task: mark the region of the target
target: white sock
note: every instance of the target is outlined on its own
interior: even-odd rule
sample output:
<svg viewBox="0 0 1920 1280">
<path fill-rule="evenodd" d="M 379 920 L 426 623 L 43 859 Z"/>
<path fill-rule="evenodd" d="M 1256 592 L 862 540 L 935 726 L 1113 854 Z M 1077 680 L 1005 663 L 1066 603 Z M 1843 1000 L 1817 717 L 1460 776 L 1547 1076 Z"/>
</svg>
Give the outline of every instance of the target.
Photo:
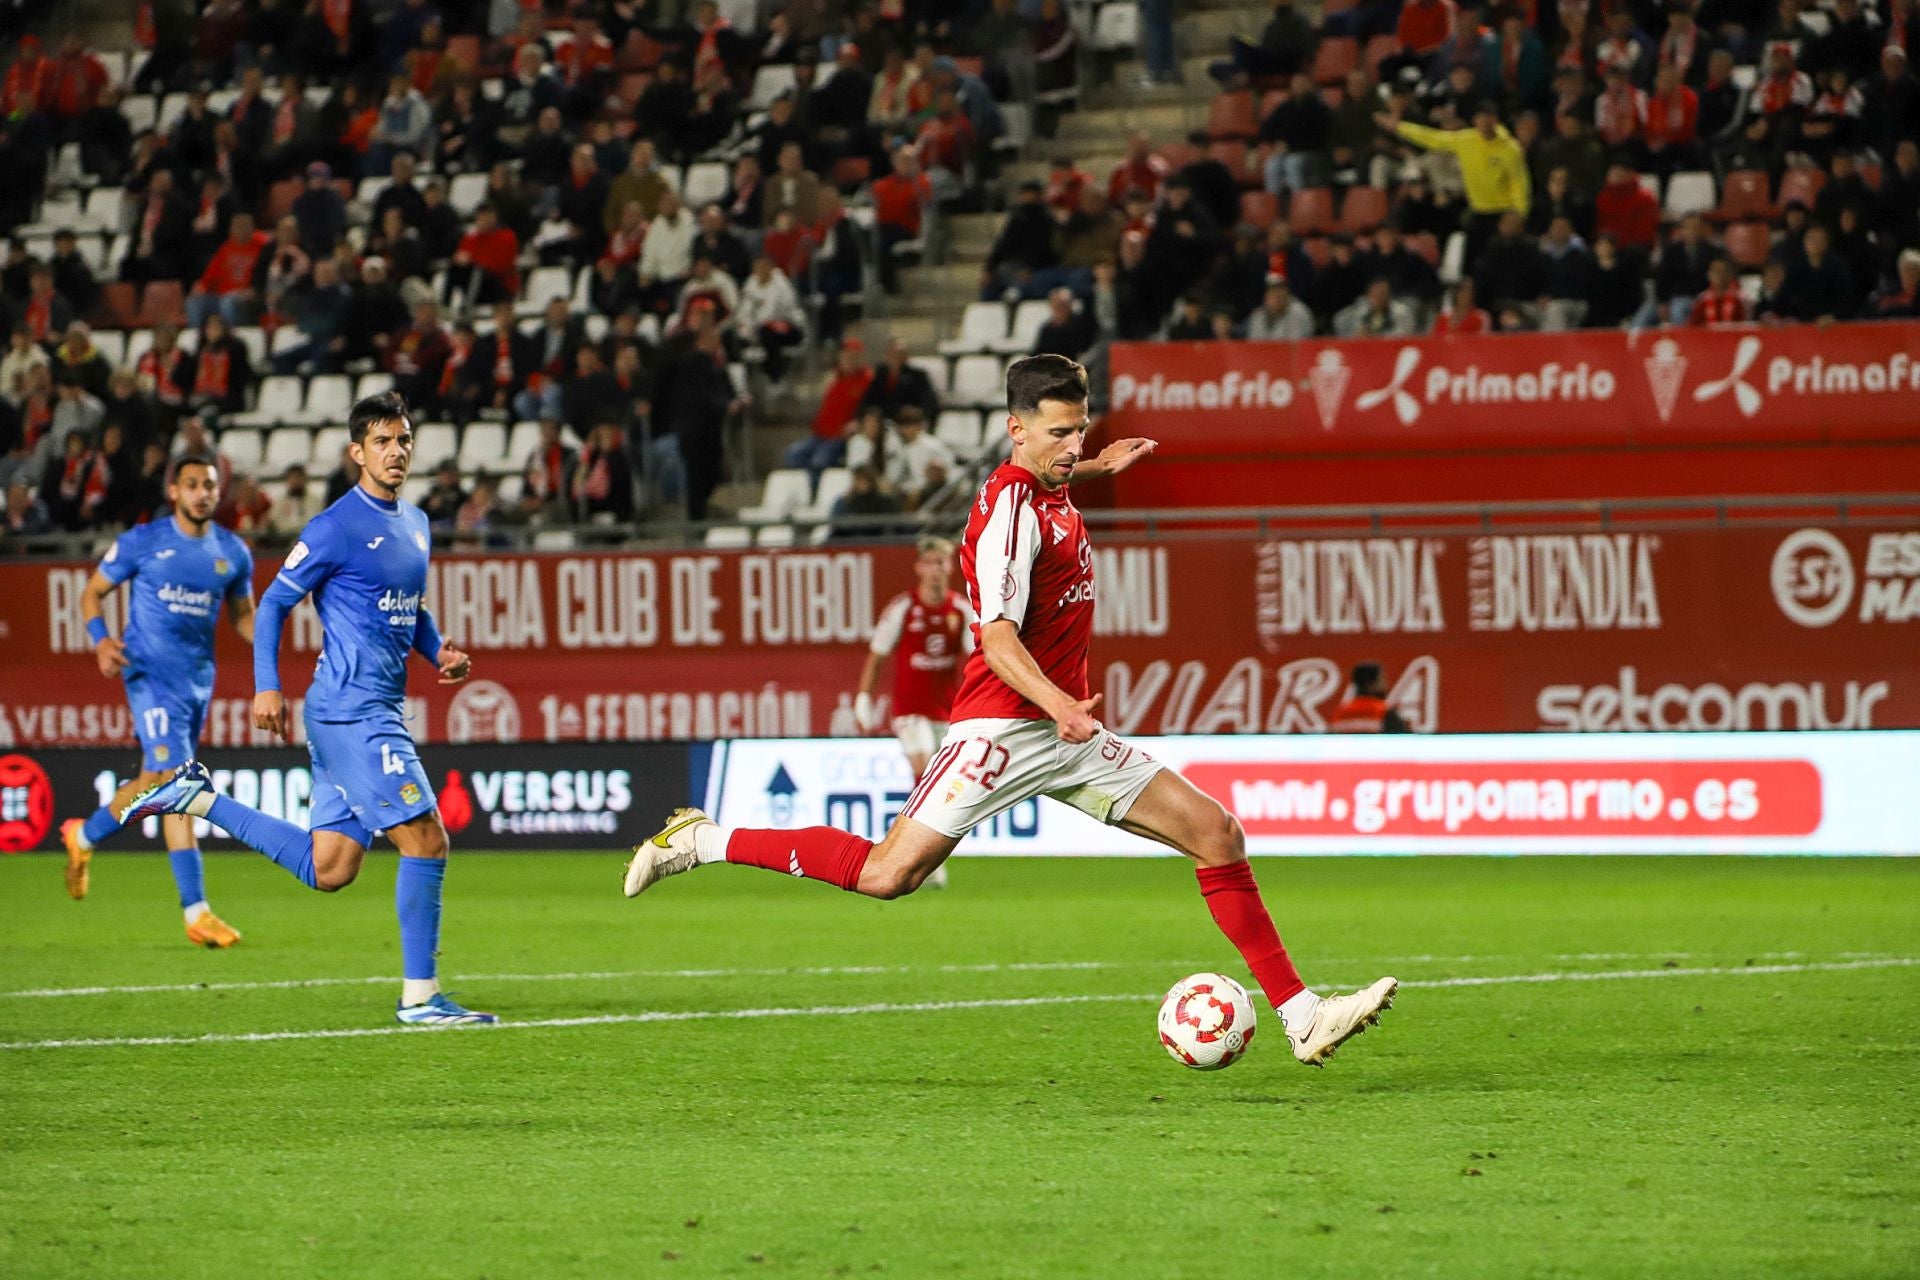
<svg viewBox="0 0 1920 1280">
<path fill-rule="evenodd" d="M 1284 1026 L 1290 1030 L 1303 1031 L 1311 1022 L 1321 1002 L 1321 997 L 1309 990 L 1302 990 L 1281 1003 L 1277 1010 Z"/>
<path fill-rule="evenodd" d="M 726 849 L 732 833 L 730 829 L 711 824 L 703 824 L 694 831 L 696 865 L 722 862 L 726 861 Z"/>
<path fill-rule="evenodd" d="M 412 1006 L 425 1003 L 441 990 L 437 978 L 428 979 L 403 979 L 403 990 L 401 1000 L 402 1006 Z"/>
<path fill-rule="evenodd" d="M 216 793 L 209 789 L 197 794 L 189 800 L 185 808 L 185 812 L 193 817 L 206 818 L 216 797 Z"/>
<path fill-rule="evenodd" d="M 94 847 L 91 841 L 86 837 L 83 826 L 76 826 L 74 830 L 74 842 L 80 850 L 91 851 Z"/>
<path fill-rule="evenodd" d="M 184 908 L 185 922 L 190 925 L 196 921 L 201 915 L 210 911 L 210 906 L 204 899 Z"/>
</svg>

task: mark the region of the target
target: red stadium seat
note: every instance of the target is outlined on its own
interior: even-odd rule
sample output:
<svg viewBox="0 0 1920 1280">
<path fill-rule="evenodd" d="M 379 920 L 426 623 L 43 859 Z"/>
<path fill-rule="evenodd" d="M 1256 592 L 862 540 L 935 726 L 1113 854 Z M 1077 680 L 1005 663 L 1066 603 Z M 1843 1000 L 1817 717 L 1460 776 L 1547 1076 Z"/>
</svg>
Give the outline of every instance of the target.
<svg viewBox="0 0 1920 1280">
<path fill-rule="evenodd" d="M 445 61 L 450 64 L 457 63 L 468 72 L 477 74 L 482 64 L 482 41 L 478 35 L 456 35 L 447 37 L 445 44 Z"/>
<path fill-rule="evenodd" d="M 152 281 L 144 289 L 138 328 L 151 328 L 161 324 L 184 326 L 186 322 L 182 285 L 176 281 Z"/>
<path fill-rule="evenodd" d="M 1214 141 L 1207 146 L 1207 156 L 1222 163 L 1242 186 L 1257 185 L 1259 181 L 1258 173 L 1249 169 L 1247 143 L 1240 141 Z"/>
<path fill-rule="evenodd" d="M 1858 164 L 1858 171 L 1862 179 L 1870 189 L 1878 191 L 1880 187 L 1882 178 L 1882 167 L 1877 163 L 1863 161 Z"/>
<path fill-rule="evenodd" d="M 1255 118 L 1253 93 L 1250 89 L 1219 93 L 1210 101 L 1205 133 L 1210 140 L 1245 140 L 1254 137 L 1258 131 L 1258 123 Z"/>
<path fill-rule="evenodd" d="M 1397 53 L 1400 47 L 1397 37 L 1390 34 L 1380 34 L 1370 38 L 1364 52 L 1364 61 L 1369 73 L 1377 77 L 1380 64 L 1385 59 Z"/>
<path fill-rule="evenodd" d="M 1331 190 L 1324 188 L 1310 188 L 1293 192 L 1290 200 L 1288 218 L 1295 235 L 1307 235 L 1332 231 L 1337 227 Z"/>
<path fill-rule="evenodd" d="M 1720 204 L 1710 216 L 1716 221 L 1728 222 L 1751 218 L 1771 218 L 1774 212 L 1766 172 L 1759 170 L 1738 170 L 1728 174 L 1721 192 Z"/>
<path fill-rule="evenodd" d="M 1331 109 L 1336 109 L 1340 107 L 1345 99 L 1345 89 L 1341 86 L 1322 86 L 1319 91 L 1322 101 Z"/>
<path fill-rule="evenodd" d="M 1357 40 L 1346 37 L 1335 37 L 1322 40 L 1310 73 L 1317 84 L 1338 84 L 1343 82 L 1348 71 L 1358 65 L 1360 53 Z"/>
<path fill-rule="evenodd" d="M 1166 162 L 1172 172 L 1176 172 L 1200 158 L 1201 152 L 1195 147 L 1185 142 L 1172 142 L 1158 148 L 1156 154 Z"/>
<path fill-rule="evenodd" d="M 1421 232 L 1407 236 L 1405 242 L 1409 250 L 1417 254 L 1428 262 L 1430 266 L 1438 267 L 1441 255 L 1441 247 L 1436 236 L 1429 232 Z"/>
<path fill-rule="evenodd" d="M 620 101 L 631 106 L 636 103 L 653 77 L 648 73 L 643 71 L 628 71 L 620 75 L 615 92 Z"/>
<path fill-rule="evenodd" d="M 1315 268 L 1324 268 L 1332 261 L 1331 246 L 1327 239 L 1321 236 L 1312 236 L 1301 242 L 1302 253 Z"/>
<path fill-rule="evenodd" d="M 1771 236 L 1767 223 L 1759 221 L 1740 221 L 1729 226 L 1725 233 L 1725 247 L 1730 257 L 1737 266 L 1756 269 L 1766 263 L 1771 247 Z"/>
<path fill-rule="evenodd" d="M 103 284 L 100 308 L 106 328 L 131 328 L 137 326 L 139 318 L 139 291 L 135 284 L 116 281 Z"/>
<path fill-rule="evenodd" d="M 1243 192 L 1240 201 L 1240 223 L 1264 231 L 1278 218 L 1278 202 L 1276 196 L 1264 190 Z"/>
<path fill-rule="evenodd" d="M 1287 92 L 1284 88 L 1274 88 L 1268 90 L 1262 95 L 1258 110 L 1258 116 L 1261 121 L 1265 120 L 1279 103 L 1285 99 Z"/>
<path fill-rule="evenodd" d="M 844 190 L 855 188 L 868 181 L 871 175 L 871 158 L 866 156 L 845 156 L 835 162 L 833 173 L 834 184 Z"/>
<path fill-rule="evenodd" d="M 1810 168 L 1797 168 L 1789 170 L 1783 175 L 1775 203 L 1782 208 L 1792 202 L 1797 201 L 1811 209 L 1826 180 L 1826 171 Z"/>
<path fill-rule="evenodd" d="M 1388 213 L 1387 192 L 1371 186 L 1357 186 L 1348 190 L 1341 208 L 1340 229 L 1352 233 L 1370 231 L 1385 221 Z"/>
</svg>

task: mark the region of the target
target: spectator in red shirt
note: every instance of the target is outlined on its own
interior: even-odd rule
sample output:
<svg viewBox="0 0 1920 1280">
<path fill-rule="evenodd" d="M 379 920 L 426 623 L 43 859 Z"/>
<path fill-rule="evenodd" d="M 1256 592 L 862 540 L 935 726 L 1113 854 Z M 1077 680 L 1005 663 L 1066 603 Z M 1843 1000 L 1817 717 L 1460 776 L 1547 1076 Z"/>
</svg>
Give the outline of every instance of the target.
<svg viewBox="0 0 1920 1280">
<path fill-rule="evenodd" d="M 924 213 L 934 200 L 931 181 L 921 171 L 914 149 L 902 146 L 894 152 L 892 172 L 873 182 L 871 189 L 879 241 L 878 263 L 881 283 L 890 295 L 899 291 L 894 248 L 901 243 L 918 239 L 922 231 Z"/>
<path fill-rule="evenodd" d="M 449 305 L 463 294 L 466 306 L 489 305 L 502 299 L 516 297 L 520 287 L 517 263 L 519 248 L 518 238 L 512 230 L 500 224 L 497 210 L 490 204 L 482 204 L 476 212 L 473 228 L 463 236 L 453 257 L 447 283 Z"/>
<path fill-rule="evenodd" d="M 232 490 L 215 511 L 213 518 L 216 523 L 242 536 L 265 532 L 273 502 L 261 489 L 252 474 L 242 473 L 235 480 Z"/>
<path fill-rule="evenodd" d="M 1478 307 L 1475 302 L 1473 278 L 1469 276 L 1462 278 L 1455 288 L 1451 306 L 1442 310 L 1433 323 L 1430 336 L 1439 337 L 1485 334 L 1493 331 L 1492 317 L 1486 310 Z"/>
<path fill-rule="evenodd" d="M 1151 200 L 1157 196 L 1161 184 L 1170 170 L 1169 162 L 1152 152 L 1152 138 L 1144 131 L 1137 131 L 1129 137 L 1126 157 L 1113 171 L 1108 186 L 1109 203 L 1116 208 L 1122 207 L 1129 191 L 1141 191 Z"/>
<path fill-rule="evenodd" d="M 388 367 L 394 378 L 394 387 L 410 405 L 426 413 L 437 409 L 444 366 L 452 353 L 451 339 L 439 318 L 438 303 L 424 299 L 413 307 L 414 323 L 396 339 L 389 350 Z"/>
<path fill-rule="evenodd" d="M 100 60 L 86 49 L 84 41 L 75 33 L 64 37 L 58 59 L 47 64 L 41 99 L 53 113 L 64 122 L 74 122 L 93 107 L 109 82 L 108 73 Z"/>
<path fill-rule="evenodd" d="M 1682 82 L 1680 70 L 1669 62 L 1660 66 L 1655 77 L 1655 91 L 1647 104 L 1644 136 L 1651 168 L 1662 175 L 1705 167 L 1697 139 L 1698 95 Z"/>
<path fill-rule="evenodd" d="M 1597 236 L 1611 234 L 1622 249 L 1645 257 L 1655 244 L 1659 229 L 1660 208 L 1658 199 L 1642 185 L 1633 166 L 1624 159 L 1617 159 L 1609 166 L 1607 182 L 1595 199 L 1595 223 Z"/>
<path fill-rule="evenodd" d="M 18 56 L 6 74 L 3 87 L 0 91 L 0 116 L 13 117 L 19 114 L 24 104 L 23 99 L 30 99 L 36 104 L 46 101 L 52 63 L 42 56 L 42 43 L 38 37 L 26 34 L 18 43 Z"/>
<path fill-rule="evenodd" d="M 935 114 L 921 126 L 916 145 L 937 199 L 944 201 L 962 194 L 967 180 L 967 172 L 975 151 L 975 135 L 971 123 L 959 109 L 957 97 L 952 90 L 942 90 L 935 99 Z"/>
<path fill-rule="evenodd" d="M 268 237 L 255 229 L 251 213 L 239 212 L 230 217 L 228 238 L 220 244 L 185 302 L 189 321 L 194 326 L 203 325 L 207 317 L 218 312 L 231 327 L 242 324 L 241 312 L 254 304 L 257 297 L 252 286 L 256 261 L 268 242 Z"/>
<path fill-rule="evenodd" d="M 1731 262 L 1723 257 L 1713 259 L 1708 268 L 1709 286 L 1693 300 L 1687 322 L 1690 327 L 1715 327 L 1745 323 L 1749 318 L 1747 304 L 1739 289 Z"/>
<path fill-rule="evenodd" d="M 1072 156 L 1059 156 L 1051 162 L 1045 192 L 1045 202 L 1057 214 L 1070 215 L 1079 207 L 1080 193 L 1091 181 L 1087 174 L 1079 170 Z"/>
<path fill-rule="evenodd" d="M 790 447 L 785 456 L 785 466 L 810 470 L 816 480 L 820 472 L 840 464 L 845 455 L 846 437 L 874 375 L 864 361 L 864 342 L 851 337 L 842 342 L 836 361 L 834 376 L 824 390 L 808 436 Z"/>
</svg>

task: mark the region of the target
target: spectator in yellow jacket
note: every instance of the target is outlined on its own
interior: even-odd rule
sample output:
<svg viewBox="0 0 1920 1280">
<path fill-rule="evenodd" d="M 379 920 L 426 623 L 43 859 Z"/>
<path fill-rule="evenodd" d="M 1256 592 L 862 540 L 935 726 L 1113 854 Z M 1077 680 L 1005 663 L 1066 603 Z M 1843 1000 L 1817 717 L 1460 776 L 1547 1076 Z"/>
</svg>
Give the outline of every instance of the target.
<svg viewBox="0 0 1920 1280">
<path fill-rule="evenodd" d="M 1516 211 L 1525 216 L 1530 210 L 1530 180 L 1525 150 L 1501 123 L 1495 104 L 1484 99 L 1474 106 L 1471 129 L 1444 130 L 1408 123 L 1384 113 L 1374 117 L 1381 128 L 1416 146 L 1453 153 L 1460 162 L 1468 205 L 1466 260 L 1470 264 L 1477 261 L 1479 249 L 1494 231 L 1503 212 Z"/>
</svg>

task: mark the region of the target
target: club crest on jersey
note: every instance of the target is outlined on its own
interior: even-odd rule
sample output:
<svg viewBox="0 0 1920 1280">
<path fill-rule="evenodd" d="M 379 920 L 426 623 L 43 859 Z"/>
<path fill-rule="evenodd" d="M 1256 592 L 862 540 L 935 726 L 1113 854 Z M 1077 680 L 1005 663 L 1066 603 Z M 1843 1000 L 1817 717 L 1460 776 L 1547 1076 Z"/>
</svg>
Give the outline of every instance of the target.
<svg viewBox="0 0 1920 1280">
<path fill-rule="evenodd" d="M 414 539 L 419 550 L 423 552 L 428 551 L 428 538 L 422 533 L 416 530 L 413 535 Z"/>
<path fill-rule="evenodd" d="M 1003 598 L 1007 600 L 1013 600 L 1019 593 L 1019 584 L 1011 570 L 1007 570 L 1003 575 L 1001 587 Z"/>
<path fill-rule="evenodd" d="M 304 541 L 297 541 L 289 552 L 283 564 L 283 569 L 288 570 L 295 568 L 310 555 L 310 549 Z"/>
<path fill-rule="evenodd" d="M 153 755 L 156 763 L 166 763 L 170 757 L 170 749 L 163 745 L 153 748 Z"/>
<path fill-rule="evenodd" d="M 216 559 L 214 563 L 215 572 L 219 575 L 226 575 L 230 570 L 231 566 L 229 561 L 225 559 Z"/>
<path fill-rule="evenodd" d="M 417 784 L 408 781 L 401 787 L 399 793 L 403 803 L 411 805 L 418 802 L 421 798 L 421 791 Z"/>
</svg>

